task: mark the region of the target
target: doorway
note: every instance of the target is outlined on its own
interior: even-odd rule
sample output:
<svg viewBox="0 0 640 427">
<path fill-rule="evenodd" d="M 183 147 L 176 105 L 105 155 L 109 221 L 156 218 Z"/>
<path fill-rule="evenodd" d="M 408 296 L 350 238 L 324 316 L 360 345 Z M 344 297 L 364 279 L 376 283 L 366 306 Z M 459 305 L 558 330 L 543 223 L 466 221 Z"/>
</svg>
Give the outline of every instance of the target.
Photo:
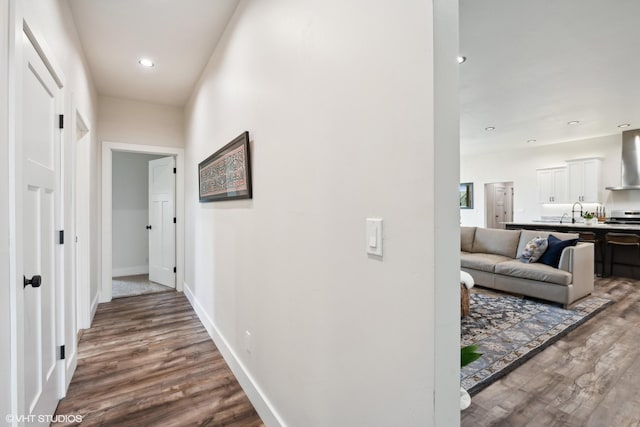
<svg viewBox="0 0 640 427">
<path fill-rule="evenodd" d="M 505 229 L 505 222 L 513 222 L 513 205 L 514 187 L 513 182 L 499 182 L 486 184 L 484 189 L 485 195 L 485 223 L 487 228 L 494 228 Z"/>
<path fill-rule="evenodd" d="M 184 200 L 182 192 L 183 184 L 183 149 L 177 148 L 137 145 L 122 143 L 103 142 L 102 157 L 102 262 L 100 302 L 109 302 L 113 297 L 113 277 L 127 277 L 125 286 L 139 287 L 139 285 L 156 287 L 145 276 L 149 274 L 149 266 L 150 231 L 159 231 L 150 220 L 149 204 L 153 198 L 149 188 L 150 173 L 149 162 L 158 162 L 154 159 L 170 158 L 172 163 L 170 170 L 175 188 L 175 200 L 170 208 L 171 216 L 164 215 L 171 223 L 171 228 L 175 233 L 175 244 L 172 244 L 171 264 L 172 286 L 181 292 L 183 285 L 184 221 Z M 165 259 L 160 263 L 167 269 L 167 263 Z M 165 286 L 151 291 L 167 290 Z M 121 193 L 122 188 L 132 191 Z"/>
<path fill-rule="evenodd" d="M 174 157 L 152 154 L 115 151 L 112 155 L 112 232 L 113 236 L 112 251 L 112 297 L 117 298 L 171 290 L 175 289 L 175 238 L 173 218 L 175 217 L 175 192 Z"/>
</svg>

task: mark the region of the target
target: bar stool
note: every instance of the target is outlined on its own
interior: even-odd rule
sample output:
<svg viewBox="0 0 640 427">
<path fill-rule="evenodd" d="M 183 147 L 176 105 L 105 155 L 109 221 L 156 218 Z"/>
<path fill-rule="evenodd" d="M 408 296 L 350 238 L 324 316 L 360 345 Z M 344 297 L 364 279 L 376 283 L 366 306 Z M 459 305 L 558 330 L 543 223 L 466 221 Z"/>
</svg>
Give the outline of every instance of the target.
<svg viewBox="0 0 640 427">
<path fill-rule="evenodd" d="M 605 235 L 606 244 L 610 249 L 610 257 L 609 262 L 610 266 L 609 271 L 609 275 L 612 275 L 613 271 L 613 262 L 614 254 L 613 249 L 617 246 L 634 246 L 640 249 L 640 235 L 635 234 L 619 233 L 610 232 Z M 604 268 L 603 271 L 604 274 Z"/>
<path fill-rule="evenodd" d="M 601 239 L 593 232 L 587 231 L 579 231 L 579 240 L 583 242 L 592 243 L 594 244 L 594 257 L 595 259 L 595 253 L 599 254 L 601 265 L 601 271 L 602 272 L 598 273 L 597 264 L 596 260 L 594 259 L 595 267 L 595 272 L 598 277 L 604 275 L 604 267 L 605 263 L 604 258 L 604 246 Z"/>
</svg>

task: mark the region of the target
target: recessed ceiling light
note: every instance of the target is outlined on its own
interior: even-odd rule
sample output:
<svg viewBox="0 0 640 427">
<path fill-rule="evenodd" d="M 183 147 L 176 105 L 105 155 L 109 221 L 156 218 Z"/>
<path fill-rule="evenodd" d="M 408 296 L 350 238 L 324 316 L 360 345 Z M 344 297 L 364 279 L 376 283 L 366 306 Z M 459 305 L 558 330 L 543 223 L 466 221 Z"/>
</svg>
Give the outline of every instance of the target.
<svg viewBox="0 0 640 427">
<path fill-rule="evenodd" d="M 138 63 L 144 67 L 154 67 L 155 64 L 154 63 L 151 59 L 146 58 L 142 58 L 138 60 Z"/>
<path fill-rule="evenodd" d="M 621 124 L 616 127 L 623 128 L 630 127 L 630 124 L 626 123 L 625 124 Z"/>
<path fill-rule="evenodd" d="M 529 139 L 531 140 L 527 140 L 527 143 L 534 143 L 538 141 L 534 139 Z"/>
<path fill-rule="evenodd" d="M 457 63 L 460 64 L 464 63 L 465 62 L 467 58 L 464 56 L 458 56 L 457 59 Z"/>
<path fill-rule="evenodd" d="M 495 130 L 495 127 L 491 126 L 487 126 L 489 127 L 485 127 L 485 131 L 491 131 Z"/>
<path fill-rule="evenodd" d="M 566 124 L 571 125 L 575 125 L 580 123 L 580 121 L 574 120 L 572 121 L 570 121 Z"/>
</svg>

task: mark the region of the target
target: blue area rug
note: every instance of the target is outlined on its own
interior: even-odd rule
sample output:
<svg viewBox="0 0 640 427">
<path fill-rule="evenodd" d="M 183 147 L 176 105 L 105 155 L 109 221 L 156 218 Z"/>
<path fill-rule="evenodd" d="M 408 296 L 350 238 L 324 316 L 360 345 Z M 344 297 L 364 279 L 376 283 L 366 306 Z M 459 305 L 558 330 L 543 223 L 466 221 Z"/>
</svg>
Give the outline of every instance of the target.
<svg viewBox="0 0 640 427">
<path fill-rule="evenodd" d="M 592 296 L 588 297 L 569 310 L 564 309 L 551 303 L 541 302 L 509 296 L 499 296 L 471 293 L 470 315 L 461 320 L 461 336 L 462 346 L 474 344 L 479 346 L 479 352 L 483 354 L 481 358 L 463 368 L 461 372 L 461 385 L 472 395 L 478 392 L 526 361 L 608 306 L 612 301 Z"/>
</svg>

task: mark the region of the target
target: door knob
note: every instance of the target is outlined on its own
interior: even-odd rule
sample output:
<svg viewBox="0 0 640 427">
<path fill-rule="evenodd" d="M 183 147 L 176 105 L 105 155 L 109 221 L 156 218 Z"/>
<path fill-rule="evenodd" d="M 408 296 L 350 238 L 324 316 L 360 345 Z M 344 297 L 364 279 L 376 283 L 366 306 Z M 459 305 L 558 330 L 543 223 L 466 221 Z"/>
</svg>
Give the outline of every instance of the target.
<svg viewBox="0 0 640 427">
<path fill-rule="evenodd" d="M 41 276 L 39 275 L 34 275 L 31 279 L 27 279 L 24 275 L 23 278 L 24 284 L 23 288 L 29 285 L 30 285 L 34 288 L 40 287 L 41 285 Z"/>
<path fill-rule="evenodd" d="M 151 225 L 147 225 L 146 228 L 146 229 L 151 230 L 152 228 L 152 226 Z"/>
</svg>

